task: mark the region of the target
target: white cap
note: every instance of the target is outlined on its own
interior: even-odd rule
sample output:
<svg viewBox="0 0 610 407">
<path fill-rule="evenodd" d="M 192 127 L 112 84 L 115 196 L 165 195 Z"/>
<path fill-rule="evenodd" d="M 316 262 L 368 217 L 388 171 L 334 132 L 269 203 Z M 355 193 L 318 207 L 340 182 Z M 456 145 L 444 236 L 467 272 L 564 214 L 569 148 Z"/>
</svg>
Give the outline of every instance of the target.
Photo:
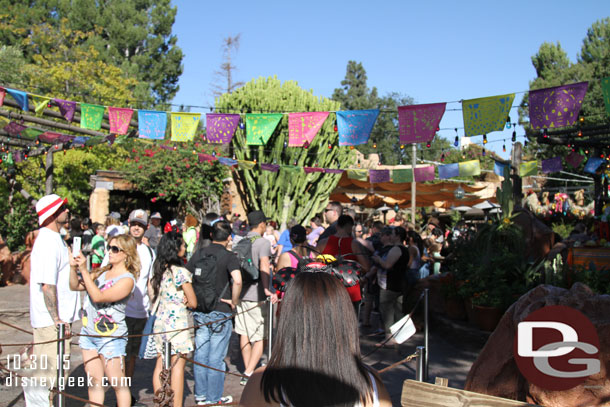
<svg viewBox="0 0 610 407">
<path fill-rule="evenodd" d="M 43 197 L 37 202 L 36 207 L 36 211 L 38 215 L 39 219 L 39 225 L 41 225 L 50 217 L 56 213 L 59 208 L 67 202 L 67 197 L 66 199 L 62 198 L 55 194 L 51 194 Z"/>
</svg>

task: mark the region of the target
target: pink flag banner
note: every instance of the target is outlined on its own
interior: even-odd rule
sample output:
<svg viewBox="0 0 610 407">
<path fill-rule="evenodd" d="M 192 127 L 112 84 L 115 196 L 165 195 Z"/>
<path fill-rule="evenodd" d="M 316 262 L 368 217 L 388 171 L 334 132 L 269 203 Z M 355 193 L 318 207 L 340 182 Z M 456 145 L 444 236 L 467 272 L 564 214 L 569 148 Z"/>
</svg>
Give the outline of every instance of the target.
<svg viewBox="0 0 610 407">
<path fill-rule="evenodd" d="M 208 162 L 210 163 L 214 161 L 217 161 L 217 158 L 214 156 L 208 154 L 200 153 L 198 154 L 199 162 L 199 163 Z"/>
<path fill-rule="evenodd" d="M 209 143 L 219 143 L 226 144 L 230 143 L 240 120 L 240 114 L 224 114 L 208 113 L 206 116 L 206 137 Z"/>
<path fill-rule="evenodd" d="M 419 182 L 430 181 L 435 179 L 435 167 L 433 166 L 428 166 L 424 167 L 418 167 L 413 170 L 413 173 L 415 182 Z"/>
<path fill-rule="evenodd" d="M 57 99 L 52 100 L 58 105 L 60 112 L 68 122 L 72 122 L 76 109 L 76 102 L 59 99 L 55 98 Z"/>
<path fill-rule="evenodd" d="M 291 147 L 302 147 L 311 144 L 314 138 L 322 126 L 329 114 L 329 112 L 305 112 L 301 113 L 289 113 L 289 140 L 288 145 Z"/>
<path fill-rule="evenodd" d="M 541 162 L 542 171 L 543 173 L 547 173 L 558 172 L 563 170 L 563 167 L 561 157 L 554 157 L 554 158 L 543 160 Z"/>
<path fill-rule="evenodd" d="M 404 106 L 398 106 L 399 134 L 401 144 L 420 143 L 426 143 L 431 141 L 435 136 L 437 129 L 445 111 L 446 103 L 438 103 L 434 104 L 427 104 Z"/>
<path fill-rule="evenodd" d="M 339 111 L 336 113 L 339 138 L 339 146 L 352 146 L 364 144 L 368 142 L 370 135 L 379 113 L 379 109 L 372 109 L 368 110 Z"/>
<path fill-rule="evenodd" d="M 3 106 L 5 95 L 6 97 L 6 90 L 2 87 L 0 87 L 0 106 Z"/>
<path fill-rule="evenodd" d="M 534 90 L 529 92 L 529 110 L 530 124 L 533 129 L 556 128 L 570 126 L 575 124 L 579 114 L 588 86 L 588 82 L 580 82 L 573 84 L 549 88 Z"/>
<path fill-rule="evenodd" d="M 108 107 L 110 130 L 111 134 L 116 134 L 123 135 L 127 134 L 131 119 L 133 115 L 134 111 L 131 109 L 126 108 Z"/>
<path fill-rule="evenodd" d="M 4 126 L 3 130 L 10 135 L 14 137 L 18 137 L 27 127 L 13 121 L 12 121 L 5 126 Z"/>
<path fill-rule="evenodd" d="M 43 142 L 52 144 L 57 142 L 58 143 L 65 143 L 71 141 L 75 138 L 75 136 L 67 135 L 59 133 L 48 131 L 39 136 L 39 140 Z"/>
<path fill-rule="evenodd" d="M 390 182 L 390 170 L 369 170 L 369 175 L 370 183 L 377 183 Z"/>
<path fill-rule="evenodd" d="M 324 170 L 323 168 L 315 167 L 302 167 L 304 168 L 304 172 L 307 173 L 324 172 Z"/>
<path fill-rule="evenodd" d="M 144 110 L 138 110 L 138 129 L 140 138 L 155 139 L 160 140 L 164 139 L 167 125 L 167 112 Z"/>
<path fill-rule="evenodd" d="M 566 162 L 569 164 L 574 168 L 576 168 L 581 164 L 585 157 L 582 155 L 574 151 L 572 151 L 566 158 Z"/>
</svg>

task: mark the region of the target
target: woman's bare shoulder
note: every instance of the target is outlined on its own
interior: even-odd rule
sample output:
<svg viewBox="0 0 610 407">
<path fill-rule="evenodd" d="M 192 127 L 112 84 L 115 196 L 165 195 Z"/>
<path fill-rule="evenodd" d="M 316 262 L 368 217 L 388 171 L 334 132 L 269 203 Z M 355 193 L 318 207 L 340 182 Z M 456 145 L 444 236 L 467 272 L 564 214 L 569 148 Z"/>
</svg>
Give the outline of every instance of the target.
<svg viewBox="0 0 610 407">
<path fill-rule="evenodd" d="M 239 405 L 243 407 L 277 406 L 280 404 L 274 403 L 270 403 L 265 401 L 261 388 L 262 377 L 266 367 L 260 367 L 253 372 L 248 381 L 241 396 L 240 403 Z"/>
</svg>

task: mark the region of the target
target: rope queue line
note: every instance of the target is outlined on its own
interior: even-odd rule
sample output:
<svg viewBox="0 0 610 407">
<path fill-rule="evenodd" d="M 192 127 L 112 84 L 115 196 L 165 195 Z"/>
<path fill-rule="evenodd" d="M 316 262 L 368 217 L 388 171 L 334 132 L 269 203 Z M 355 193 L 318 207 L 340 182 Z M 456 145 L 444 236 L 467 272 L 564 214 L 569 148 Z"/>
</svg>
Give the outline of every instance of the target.
<svg viewBox="0 0 610 407">
<path fill-rule="evenodd" d="M 424 346 L 417 346 L 415 353 L 409 355 L 403 359 L 388 366 L 378 371 L 379 375 L 417 358 L 418 363 L 416 367 L 416 381 L 426 381 L 428 377 L 428 356 L 429 352 L 428 341 L 428 290 L 426 287 L 417 300 L 405 323 L 394 333 L 381 342 L 380 346 L 363 356 L 363 359 L 371 355 L 386 345 L 409 321 L 423 298 L 424 302 Z M 164 352 L 166 356 L 161 374 L 162 385 L 152 399 L 142 399 L 141 401 L 152 401 L 156 407 L 171 407 L 173 403 L 173 393 L 169 385 L 169 381 L 171 368 L 170 359 L 167 355 L 171 355 L 171 343 L 166 342 Z M 180 332 L 185 330 L 194 329 L 224 321 L 233 318 L 237 315 L 248 312 L 253 309 L 259 307 L 268 302 L 270 307 L 271 314 L 273 316 L 271 300 L 267 299 L 240 313 L 233 313 L 229 316 L 213 321 L 184 328 L 161 332 L 154 332 L 146 334 L 111 336 L 80 334 L 74 333 L 70 336 L 76 336 L 112 338 L 127 338 L 140 337 Z M 66 397 L 98 407 L 109 407 L 80 397 L 66 393 L 63 388 L 64 382 L 58 379 L 59 389 L 54 388 L 50 389 L 58 395 L 58 406 L 63 407 L 64 403 L 63 398 Z M 60 324 L 61 328 L 57 339 L 39 342 L 0 344 L 0 355 L 3 347 L 26 346 L 28 347 L 56 342 L 61 346 L 66 338 L 63 334 L 64 324 Z M 188 362 L 209 369 L 242 378 L 247 376 L 242 374 L 218 369 L 205 365 L 183 355 L 178 356 Z M 6 367 L 0 361 L 0 370 L 19 377 L 25 377 Z M 24 329 L 0 320 L 0 324 L 8 326 L 14 329 L 29 334 L 33 333 Z M 58 378 L 63 376 L 63 371 L 58 370 Z M 63 359 L 63 345 L 59 357 Z M 237 405 L 240 403 L 230 403 L 225 405 Z M 273 327 L 270 323 L 270 332 Z M 174 364 L 179 359 L 175 358 Z M 268 350 L 271 351 L 271 343 Z"/>
</svg>

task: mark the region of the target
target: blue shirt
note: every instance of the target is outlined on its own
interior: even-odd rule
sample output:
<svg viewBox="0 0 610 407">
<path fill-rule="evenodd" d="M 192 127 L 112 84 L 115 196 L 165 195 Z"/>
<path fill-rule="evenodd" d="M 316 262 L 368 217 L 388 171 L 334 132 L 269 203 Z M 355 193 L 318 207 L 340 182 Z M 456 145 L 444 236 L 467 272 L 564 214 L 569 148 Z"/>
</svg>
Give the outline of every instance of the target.
<svg viewBox="0 0 610 407">
<path fill-rule="evenodd" d="M 282 253 L 284 253 L 292 249 L 293 247 L 289 237 L 289 233 L 290 233 L 289 229 L 286 229 L 280 236 L 279 240 L 278 241 L 278 245 L 282 245 Z"/>
</svg>

